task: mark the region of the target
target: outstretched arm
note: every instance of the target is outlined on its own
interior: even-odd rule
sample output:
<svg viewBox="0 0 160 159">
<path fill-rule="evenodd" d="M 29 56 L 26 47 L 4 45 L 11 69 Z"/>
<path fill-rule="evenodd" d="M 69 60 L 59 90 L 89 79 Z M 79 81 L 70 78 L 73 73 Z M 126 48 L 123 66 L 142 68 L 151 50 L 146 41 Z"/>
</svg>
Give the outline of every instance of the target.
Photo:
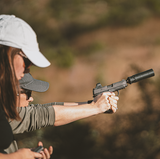
<svg viewBox="0 0 160 159">
<path fill-rule="evenodd" d="M 58 126 L 66 124 L 74 121 L 92 116 L 98 114 L 103 113 L 108 110 L 111 109 L 115 114 L 117 107 L 117 102 L 119 98 L 117 96 L 116 97 L 114 93 L 107 92 L 98 96 L 89 104 L 84 104 L 78 105 L 78 103 L 71 103 L 73 104 L 68 103 L 64 103 L 64 105 L 63 106 L 57 105 L 53 105 L 55 112 L 55 121 L 54 126 Z"/>
</svg>

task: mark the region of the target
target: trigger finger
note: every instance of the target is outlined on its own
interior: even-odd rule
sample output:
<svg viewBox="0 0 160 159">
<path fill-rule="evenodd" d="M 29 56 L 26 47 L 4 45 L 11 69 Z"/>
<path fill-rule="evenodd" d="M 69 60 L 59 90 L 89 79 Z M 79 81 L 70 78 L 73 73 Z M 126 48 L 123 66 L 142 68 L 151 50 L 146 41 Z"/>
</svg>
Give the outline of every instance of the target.
<svg viewBox="0 0 160 159">
<path fill-rule="evenodd" d="M 119 97 L 117 96 L 112 96 L 111 95 L 110 100 L 114 100 L 118 101 L 119 99 Z"/>
<path fill-rule="evenodd" d="M 106 96 L 111 96 L 113 94 L 110 92 L 103 92 L 105 93 L 101 93 Z"/>
</svg>

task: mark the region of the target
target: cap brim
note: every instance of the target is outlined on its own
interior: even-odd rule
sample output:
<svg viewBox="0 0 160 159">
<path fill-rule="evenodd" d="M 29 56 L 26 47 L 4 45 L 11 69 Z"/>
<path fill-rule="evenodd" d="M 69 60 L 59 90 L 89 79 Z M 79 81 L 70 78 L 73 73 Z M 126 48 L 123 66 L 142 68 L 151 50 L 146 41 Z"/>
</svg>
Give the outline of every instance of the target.
<svg viewBox="0 0 160 159">
<path fill-rule="evenodd" d="M 22 87 L 21 88 L 33 91 L 39 92 L 43 92 L 47 91 L 49 87 L 49 83 L 44 81 L 34 79 L 32 82 L 26 85 L 22 85 L 24 86 Z"/>
<path fill-rule="evenodd" d="M 41 52 L 37 51 L 37 50 L 33 52 L 34 51 L 25 50 L 27 49 L 22 49 L 22 50 L 24 53 L 33 64 L 39 67 L 46 67 L 50 66 L 51 63 L 49 62 Z"/>
</svg>

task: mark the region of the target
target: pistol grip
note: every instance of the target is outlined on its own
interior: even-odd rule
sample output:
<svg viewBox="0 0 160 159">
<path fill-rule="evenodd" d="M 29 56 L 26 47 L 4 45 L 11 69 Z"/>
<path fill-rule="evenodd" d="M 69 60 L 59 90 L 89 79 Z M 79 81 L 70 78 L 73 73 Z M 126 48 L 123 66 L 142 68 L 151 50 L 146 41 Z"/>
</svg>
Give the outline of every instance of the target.
<svg viewBox="0 0 160 159">
<path fill-rule="evenodd" d="M 108 113 L 109 114 L 113 113 L 112 109 L 110 109 L 105 112 L 103 113 Z"/>
</svg>

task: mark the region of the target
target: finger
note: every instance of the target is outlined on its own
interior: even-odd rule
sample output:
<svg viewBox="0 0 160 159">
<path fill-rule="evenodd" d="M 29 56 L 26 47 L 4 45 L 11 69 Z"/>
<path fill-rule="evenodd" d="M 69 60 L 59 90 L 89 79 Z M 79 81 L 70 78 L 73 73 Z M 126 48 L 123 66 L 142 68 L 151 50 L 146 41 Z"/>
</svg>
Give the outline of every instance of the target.
<svg viewBox="0 0 160 159">
<path fill-rule="evenodd" d="M 111 92 L 111 96 L 115 96 L 115 93 L 113 92 Z"/>
<path fill-rule="evenodd" d="M 50 154 L 48 150 L 45 148 L 44 151 L 44 153 L 47 159 L 51 158 L 50 157 Z"/>
<path fill-rule="evenodd" d="M 108 109 L 107 110 L 111 109 L 111 104 L 110 103 L 106 104 L 108 105 Z"/>
<path fill-rule="evenodd" d="M 117 106 L 117 101 L 113 100 L 111 100 L 110 103 L 112 106 L 116 108 Z"/>
<path fill-rule="evenodd" d="M 111 96 L 113 99 L 118 100 L 119 100 L 119 97 L 117 96 Z"/>
<path fill-rule="evenodd" d="M 117 108 L 117 104 L 116 103 L 112 103 L 111 101 L 110 105 L 111 105 L 110 109 L 114 111 L 112 112 L 116 112 Z"/>
<path fill-rule="evenodd" d="M 114 93 L 111 94 L 113 95 L 109 95 L 105 94 L 106 99 L 110 99 L 111 100 L 112 99 L 118 101 L 119 99 L 119 97 L 114 95 L 113 96 Z"/>
<path fill-rule="evenodd" d="M 111 105 L 112 105 L 116 104 L 117 106 L 117 100 L 110 98 L 108 99 L 110 100 L 108 100 Z"/>
<path fill-rule="evenodd" d="M 112 108 L 113 113 L 115 113 L 117 109 L 113 107 Z"/>
<path fill-rule="evenodd" d="M 113 98 L 118 101 L 120 99 L 118 98 L 120 97 L 116 96 Z"/>
<path fill-rule="evenodd" d="M 40 154 L 42 155 L 42 159 L 47 159 L 44 153 L 44 151 L 41 151 Z"/>
<path fill-rule="evenodd" d="M 117 106 L 117 100 L 111 99 L 109 101 L 110 104 L 116 104 Z"/>
<path fill-rule="evenodd" d="M 112 104 L 116 104 L 117 106 L 118 101 L 114 99 L 110 98 L 109 99 L 109 103 Z"/>
<path fill-rule="evenodd" d="M 36 152 L 32 152 L 34 153 L 34 158 L 42 158 L 44 156 L 41 154 Z"/>
<path fill-rule="evenodd" d="M 43 146 L 43 144 L 40 140 L 38 143 L 38 146 Z"/>
<path fill-rule="evenodd" d="M 117 100 L 119 100 L 119 97 L 117 96 L 110 96 L 110 98 Z"/>
<path fill-rule="evenodd" d="M 105 92 L 103 93 L 102 94 L 102 95 L 107 96 L 111 96 L 113 94 L 110 92 Z"/>
<path fill-rule="evenodd" d="M 113 100 L 110 101 L 111 108 L 109 109 L 112 109 L 113 112 L 116 112 L 117 108 L 117 101 Z"/>
<path fill-rule="evenodd" d="M 112 94 L 109 92 L 105 92 L 103 93 L 102 93 L 96 96 L 93 101 L 96 102 L 99 100 L 103 99 L 107 99 L 109 96 L 110 95 Z"/>
<path fill-rule="evenodd" d="M 98 99 L 102 96 L 105 97 L 106 95 L 106 99 L 107 98 L 113 94 L 110 92 L 104 92 L 98 95 L 94 98 L 94 101 L 98 101 L 96 100 Z"/>
<path fill-rule="evenodd" d="M 110 104 L 110 101 L 108 99 L 106 100 L 107 104 Z"/>
<path fill-rule="evenodd" d="M 111 105 L 111 109 L 113 109 L 117 110 L 117 106 L 115 105 Z"/>
<path fill-rule="evenodd" d="M 49 148 L 49 154 L 51 155 L 53 152 L 53 147 L 51 145 Z"/>
</svg>

